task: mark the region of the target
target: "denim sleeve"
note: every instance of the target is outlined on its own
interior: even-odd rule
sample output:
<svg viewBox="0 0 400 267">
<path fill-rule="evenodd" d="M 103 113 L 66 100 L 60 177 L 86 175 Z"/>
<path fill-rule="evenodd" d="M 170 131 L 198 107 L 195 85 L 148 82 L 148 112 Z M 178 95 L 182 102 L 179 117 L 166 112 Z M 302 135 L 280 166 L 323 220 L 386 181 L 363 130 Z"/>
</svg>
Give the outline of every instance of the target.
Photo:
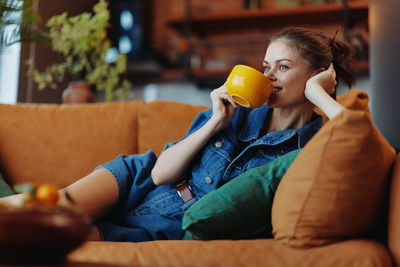
<svg viewBox="0 0 400 267">
<path fill-rule="evenodd" d="M 119 191 L 119 196 L 117 204 L 118 207 L 125 207 L 127 203 L 138 203 L 145 197 L 147 193 L 154 189 L 155 185 L 151 177 L 151 171 L 158 157 L 151 151 L 146 152 L 148 153 L 125 156 L 127 155 L 121 155 L 111 161 L 97 167 L 96 169 L 105 169 L 113 175 L 118 185 Z"/>
</svg>

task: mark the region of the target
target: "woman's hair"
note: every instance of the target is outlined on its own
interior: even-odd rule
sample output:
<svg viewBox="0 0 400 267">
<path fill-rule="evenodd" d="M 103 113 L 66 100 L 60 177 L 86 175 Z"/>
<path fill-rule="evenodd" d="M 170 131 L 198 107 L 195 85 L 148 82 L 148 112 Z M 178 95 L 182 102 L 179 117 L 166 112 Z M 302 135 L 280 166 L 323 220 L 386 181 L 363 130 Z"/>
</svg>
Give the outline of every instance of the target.
<svg viewBox="0 0 400 267">
<path fill-rule="evenodd" d="M 332 62 L 336 73 L 336 81 L 342 80 L 350 87 L 354 84 L 355 76 L 353 68 L 352 70 L 351 50 L 349 46 L 343 42 L 335 40 L 336 35 L 331 39 L 321 32 L 318 32 L 311 29 L 300 27 L 288 27 L 281 30 L 271 41 L 281 40 L 286 42 L 290 45 L 302 56 L 309 62 L 312 69 L 310 70 L 317 70 L 322 67 L 328 69 L 331 62 Z"/>
</svg>

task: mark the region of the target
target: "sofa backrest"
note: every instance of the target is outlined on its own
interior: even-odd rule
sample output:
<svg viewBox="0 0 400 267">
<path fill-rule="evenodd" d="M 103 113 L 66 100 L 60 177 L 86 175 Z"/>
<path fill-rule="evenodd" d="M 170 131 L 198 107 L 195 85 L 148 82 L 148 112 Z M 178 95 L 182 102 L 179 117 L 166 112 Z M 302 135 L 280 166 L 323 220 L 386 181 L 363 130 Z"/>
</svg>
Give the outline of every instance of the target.
<svg viewBox="0 0 400 267">
<path fill-rule="evenodd" d="M 121 153 L 136 153 L 138 149 L 137 140 L 137 130 L 138 126 L 137 113 L 142 101 L 132 102 L 83 104 L 60 105 L 56 104 L 32 104 L 0 105 L 0 165 L 3 176 L 12 184 L 30 182 L 52 182 L 60 186 L 64 186 L 87 174 L 94 169 L 97 165 L 109 160 Z"/>
<path fill-rule="evenodd" d="M 180 140 L 185 134 L 192 121 L 199 112 L 210 107 L 193 105 L 168 101 L 156 101 L 148 103 L 140 100 L 122 102 L 83 104 L 18 104 L 14 105 L 0 104 L 0 171 L 11 184 L 30 182 L 51 182 L 61 186 L 67 185 L 91 172 L 96 166 L 111 160 L 120 154 L 127 154 L 144 153 L 149 150 L 153 150 L 158 156 L 168 142 Z M 368 96 L 360 90 L 352 90 L 343 98 L 339 97 L 338 101 L 350 108 L 363 109 L 368 106 Z"/>
<path fill-rule="evenodd" d="M 29 182 L 51 182 L 63 187 L 88 174 L 97 166 L 113 159 L 120 154 L 130 154 L 143 153 L 150 149 L 159 154 L 166 143 L 180 139 L 186 132 L 191 122 L 200 111 L 206 109 L 206 106 L 195 106 L 167 101 L 156 101 L 149 103 L 140 100 L 123 102 L 61 105 L 57 104 L 18 104 L 14 105 L 0 104 L 0 171 L 9 183 L 14 184 Z"/>
<path fill-rule="evenodd" d="M 140 108 L 138 121 L 140 130 L 138 136 L 138 153 L 144 153 L 151 150 L 159 155 L 167 143 L 180 140 L 186 133 L 195 117 L 203 110 L 209 108 L 209 106 L 202 106 L 166 101 L 152 101 L 154 102 L 147 103 Z"/>
</svg>

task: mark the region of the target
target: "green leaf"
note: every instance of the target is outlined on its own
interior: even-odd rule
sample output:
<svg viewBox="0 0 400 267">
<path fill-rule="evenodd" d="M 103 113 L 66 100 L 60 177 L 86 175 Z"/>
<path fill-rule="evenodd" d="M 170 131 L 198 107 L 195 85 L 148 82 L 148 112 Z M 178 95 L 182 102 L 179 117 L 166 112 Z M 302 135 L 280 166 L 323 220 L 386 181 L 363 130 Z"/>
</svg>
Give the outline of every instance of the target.
<svg viewBox="0 0 400 267">
<path fill-rule="evenodd" d="M 18 42 L 27 41 L 43 41 L 45 34 L 35 29 L 34 30 L 34 26 L 40 19 L 39 15 L 33 8 L 33 0 L 0 0 L 0 50 L 7 46 L 11 45 Z M 12 26 L 13 30 L 7 30 L 5 29 L 10 26 Z M 22 16 L 19 15 L 22 13 Z"/>
<path fill-rule="evenodd" d="M 54 51 L 59 52 L 64 61 L 60 63 L 46 68 L 41 72 L 35 69 L 33 72 L 35 81 L 41 90 L 48 87 L 56 88 L 58 83 L 64 79 L 65 74 L 76 79 L 83 79 L 98 90 L 104 90 L 106 93 L 106 101 L 113 101 L 115 92 L 122 97 L 130 88 L 129 82 L 121 79 L 121 75 L 126 72 L 127 64 L 127 55 L 119 54 L 115 63 L 108 64 L 105 60 L 106 55 L 111 46 L 111 42 L 107 35 L 107 29 L 109 26 L 110 13 L 108 9 L 108 2 L 101 0 L 93 6 L 93 13 L 84 12 L 75 16 L 69 16 L 65 12 L 60 15 L 53 16 L 46 24 L 49 28 L 49 37 L 51 40 L 51 46 Z"/>
<path fill-rule="evenodd" d="M 127 63 L 127 56 L 123 54 L 118 54 L 116 62 L 116 68 L 118 72 L 118 73 L 122 73 L 126 71 Z"/>
</svg>

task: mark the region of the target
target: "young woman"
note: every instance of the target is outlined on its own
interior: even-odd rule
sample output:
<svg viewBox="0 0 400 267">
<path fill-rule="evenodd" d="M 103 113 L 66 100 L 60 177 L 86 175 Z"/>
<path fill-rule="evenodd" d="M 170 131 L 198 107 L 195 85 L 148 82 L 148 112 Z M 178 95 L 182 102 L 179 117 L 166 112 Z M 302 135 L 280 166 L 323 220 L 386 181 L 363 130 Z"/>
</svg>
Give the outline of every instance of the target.
<svg viewBox="0 0 400 267">
<path fill-rule="evenodd" d="M 184 211 L 201 197 L 249 169 L 265 164 L 286 153 L 304 146 L 322 125 L 321 118 L 313 112 L 314 106 L 318 107 L 331 119 L 345 109 L 330 96 L 334 94 L 337 80 L 342 79 L 350 86 L 353 81 L 353 75 L 346 67 L 349 57 L 349 50 L 344 44 L 315 31 L 303 28 L 288 28 L 283 30 L 270 42 L 263 61 L 264 73 L 273 83 L 274 90 L 267 104 L 259 108 L 251 109 L 240 107 L 230 98 L 224 85 L 211 92 L 212 109 L 200 113 L 194 121 L 187 134 L 181 141 L 168 144 L 158 159 L 152 152 L 141 155 L 121 156 L 99 167 L 92 173 L 66 188 L 79 207 L 89 215 L 97 227 L 93 238 L 108 241 L 144 241 L 162 239 L 181 239 L 183 235 L 181 224 Z M 61 199 L 60 205 L 69 205 L 65 199 Z M 22 198 L 13 196 L 8 201 L 15 201 Z"/>
</svg>

